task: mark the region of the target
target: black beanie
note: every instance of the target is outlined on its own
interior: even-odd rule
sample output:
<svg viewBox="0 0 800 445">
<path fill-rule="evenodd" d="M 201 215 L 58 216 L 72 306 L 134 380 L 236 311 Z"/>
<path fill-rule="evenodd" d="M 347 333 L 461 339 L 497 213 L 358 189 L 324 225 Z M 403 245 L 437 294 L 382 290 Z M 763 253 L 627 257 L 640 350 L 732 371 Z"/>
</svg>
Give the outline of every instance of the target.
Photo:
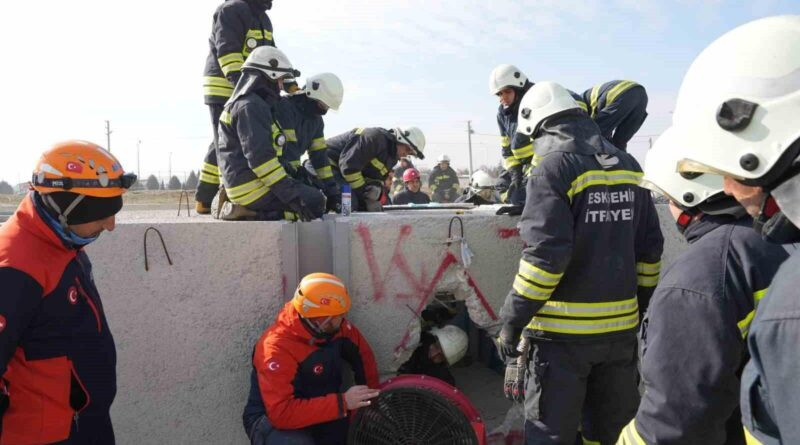
<svg viewBox="0 0 800 445">
<path fill-rule="evenodd" d="M 82 224 L 91 222 L 101 220 L 116 214 L 121 210 L 123 203 L 122 196 L 110 197 L 99 197 L 85 196 L 78 205 L 73 208 L 67 216 L 67 224 L 70 225 Z M 63 213 L 79 195 L 71 192 L 53 192 L 42 197 L 48 212 L 58 220 L 58 213 Z M 46 196 L 49 196 L 57 205 L 60 211 L 56 212 L 52 207 Z"/>
</svg>

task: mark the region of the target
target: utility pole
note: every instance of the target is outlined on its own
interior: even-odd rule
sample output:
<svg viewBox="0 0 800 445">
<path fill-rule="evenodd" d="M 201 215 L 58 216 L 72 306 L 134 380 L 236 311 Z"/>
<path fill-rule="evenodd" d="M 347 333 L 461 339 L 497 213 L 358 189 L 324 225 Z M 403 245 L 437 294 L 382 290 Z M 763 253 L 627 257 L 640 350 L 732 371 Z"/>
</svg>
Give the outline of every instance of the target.
<svg viewBox="0 0 800 445">
<path fill-rule="evenodd" d="M 168 181 L 171 180 L 172 176 L 172 171 L 171 162 L 172 152 L 169 152 L 168 165 Z"/>
<path fill-rule="evenodd" d="M 106 129 L 107 143 L 107 147 L 106 147 L 109 152 L 111 152 L 111 139 L 110 137 L 112 132 L 110 128 L 110 121 L 105 119 Z"/>
<path fill-rule="evenodd" d="M 140 140 L 141 139 L 137 140 L 137 175 L 141 181 L 140 157 L 140 146 L 142 141 Z"/>
<path fill-rule="evenodd" d="M 473 171 L 473 156 L 472 149 L 471 136 L 474 132 L 471 127 L 471 121 L 467 120 L 468 133 L 468 137 L 469 159 L 469 170 L 470 178 L 472 177 Z"/>
</svg>

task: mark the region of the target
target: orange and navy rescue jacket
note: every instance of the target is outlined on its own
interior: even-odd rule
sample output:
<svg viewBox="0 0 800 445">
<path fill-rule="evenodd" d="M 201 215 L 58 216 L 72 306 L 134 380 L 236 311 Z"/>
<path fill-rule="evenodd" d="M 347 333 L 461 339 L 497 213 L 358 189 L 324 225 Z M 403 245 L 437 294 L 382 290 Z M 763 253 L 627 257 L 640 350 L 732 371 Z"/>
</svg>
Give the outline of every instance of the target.
<svg viewBox="0 0 800 445">
<path fill-rule="evenodd" d="M 244 412 L 244 423 L 247 431 L 260 416 L 266 414 L 273 428 L 288 430 L 304 429 L 312 434 L 316 444 L 337 444 L 345 442 L 348 422 L 342 390 L 343 364 L 349 363 L 352 367 L 356 384 L 378 388 L 377 366 L 370 346 L 355 326 L 345 319 L 338 333 L 329 340 L 320 340 L 313 337 L 289 301 L 283 308 L 274 324 L 266 330 L 256 344 L 254 354 L 250 396 Z"/>
<path fill-rule="evenodd" d="M 69 248 L 42 218 L 43 207 L 35 205 L 36 194 L 30 194 L 23 201 L 14 215 L 0 227 L 0 376 L 0 414 L 1 418 L 0 445 L 52 443 L 69 439 L 69 444 L 100 443 L 114 444 L 109 411 L 116 392 L 116 352 L 113 338 L 109 330 L 98 293 L 93 281 L 90 262 L 82 249 Z"/>
</svg>

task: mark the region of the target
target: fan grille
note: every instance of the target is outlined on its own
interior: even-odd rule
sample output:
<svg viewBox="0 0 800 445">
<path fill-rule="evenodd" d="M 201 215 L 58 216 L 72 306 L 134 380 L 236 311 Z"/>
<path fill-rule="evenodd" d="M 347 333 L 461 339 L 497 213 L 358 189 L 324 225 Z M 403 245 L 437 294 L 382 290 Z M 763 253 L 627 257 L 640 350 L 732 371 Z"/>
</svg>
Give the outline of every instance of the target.
<svg viewBox="0 0 800 445">
<path fill-rule="evenodd" d="M 454 404 L 437 392 L 423 388 L 403 387 L 383 391 L 369 407 L 358 410 L 349 429 L 348 445 L 478 445 L 478 440 L 467 416 Z"/>
</svg>

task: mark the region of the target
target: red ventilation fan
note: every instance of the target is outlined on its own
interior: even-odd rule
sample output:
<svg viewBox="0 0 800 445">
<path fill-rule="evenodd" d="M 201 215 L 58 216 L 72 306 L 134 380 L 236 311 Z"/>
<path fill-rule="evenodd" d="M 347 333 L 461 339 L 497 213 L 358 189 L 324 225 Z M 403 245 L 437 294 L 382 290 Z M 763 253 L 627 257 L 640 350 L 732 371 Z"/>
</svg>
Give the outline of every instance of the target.
<svg viewBox="0 0 800 445">
<path fill-rule="evenodd" d="M 456 388 L 436 378 L 420 375 L 403 375 L 383 382 L 380 388 L 381 393 L 369 407 L 358 410 L 355 414 L 349 429 L 348 445 L 485 445 L 486 441 L 485 426 L 477 411 L 466 396 Z"/>
</svg>

